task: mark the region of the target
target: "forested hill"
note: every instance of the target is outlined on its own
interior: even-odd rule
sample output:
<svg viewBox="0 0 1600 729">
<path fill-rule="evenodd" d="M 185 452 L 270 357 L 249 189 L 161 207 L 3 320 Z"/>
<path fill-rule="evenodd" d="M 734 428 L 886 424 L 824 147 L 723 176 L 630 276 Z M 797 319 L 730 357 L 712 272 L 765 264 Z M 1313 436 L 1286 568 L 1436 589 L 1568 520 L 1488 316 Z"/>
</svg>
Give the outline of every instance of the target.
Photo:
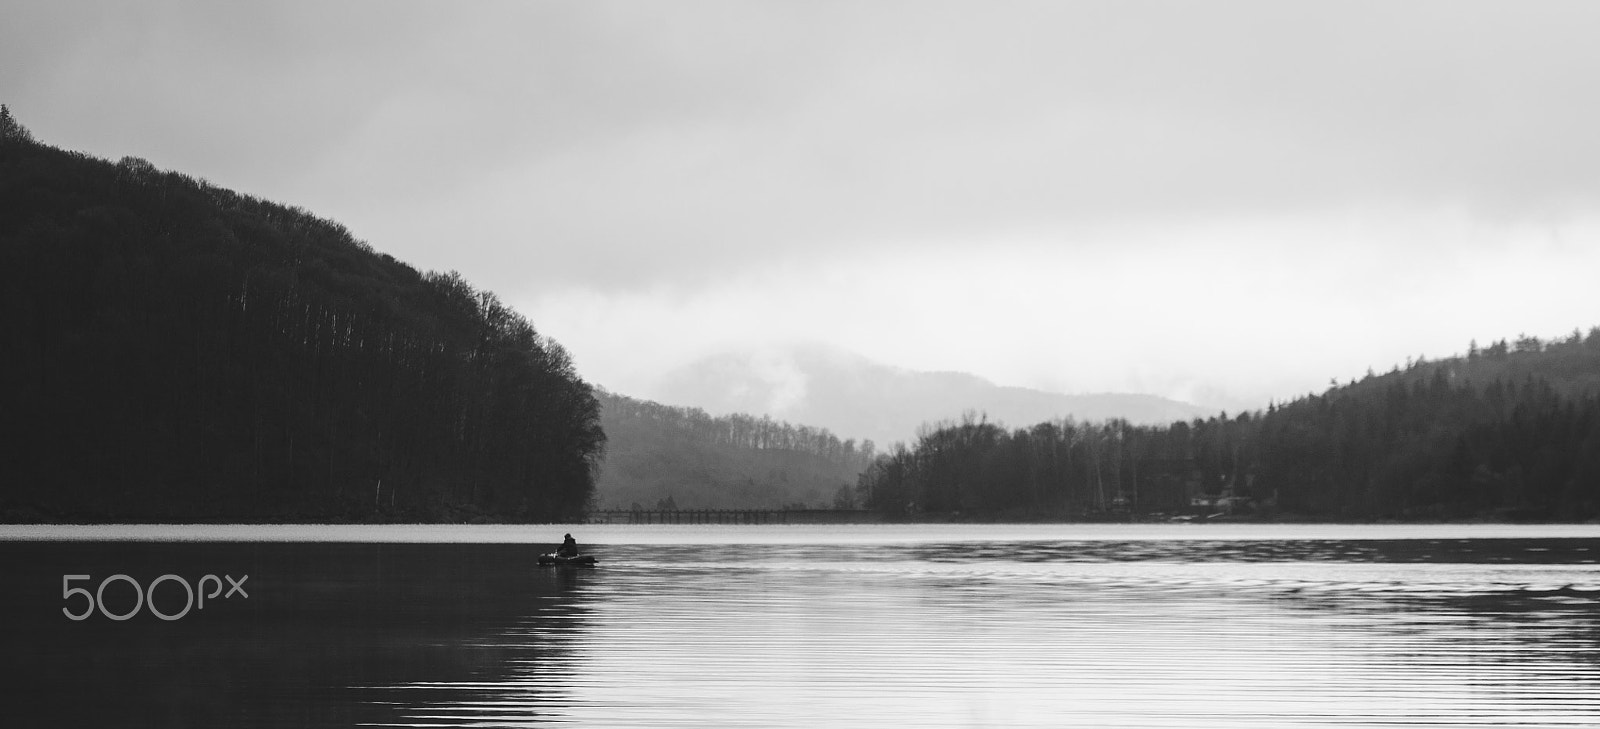
<svg viewBox="0 0 1600 729">
<path fill-rule="evenodd" d="M 129 157 L 115 163 L 37 144 L 6 112 L 0 127 L 0 368 L 4 402 L 0 409 L 0 519 L 82 521 L 453 520 L 559 520 L 579 515 L 590 497 L 604 440 L 597 402 L 563 350 L 487 292 L 476 291 L 456 274 L 420 273 L 356 240 L 341 225 L 306 212 L 234 192 Z"/>
<path fill-rule="evenodd" d="M 597 501 L 606 508 L 708 508 L 853 507 L 853 485 L 875 456 L 872 441 L 843 440 L 823 429 L 743 415 L 712 417 L 702 410 L 669 406 L 600 391 L 602 422 L 609 439 L 606 457 L 599 480 Z"/>
<path fill-rule="evenodd" d="M 1138 513 L 1187 511 L 1200 499 L 1206 506 L 1270 516 L 1328 519 L 1497 519 L 1582 521 L 1600 518 L 1600 327 L 1547 342 L 1525 336 L 1436 362 L 1420 361 L 1262 411 L 1155 427 L 1112 421 L 1098 423 L 1048 422 L 1012 431 L 988 422 L 967 422 L 930 429 L 914 446 L 880 457 L 860 482 L 861 497 L 890 515 L 955 512 L 1072 517 L 1119 511 Z"/>
<path fill-rule="evenodd" d="M 1600 327 L 1548 341 L 1525 335 L 1508 344 L 1504 339 L 1481 349 L 1471 342 L 1466 355 L 1430 362 L 1420 358 L 1381 376 L 1376 375 L 1271 409 L 1260 422 L 1257 455 L 1261 493 L 1277 488 L 1283 506 L 1308 513 L 1368 514 L 1412 518 L 1453 517 L 1504 517 L 1549 520 L 1585 520 L 1600 517 Z"/>
</svg>

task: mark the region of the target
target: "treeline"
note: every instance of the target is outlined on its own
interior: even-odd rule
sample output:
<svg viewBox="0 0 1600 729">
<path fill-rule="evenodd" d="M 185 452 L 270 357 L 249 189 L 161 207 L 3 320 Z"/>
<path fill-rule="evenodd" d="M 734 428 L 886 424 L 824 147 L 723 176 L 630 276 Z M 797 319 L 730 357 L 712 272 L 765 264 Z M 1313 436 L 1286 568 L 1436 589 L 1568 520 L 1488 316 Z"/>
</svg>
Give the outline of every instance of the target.
<svg viewBox="0 0 1600 729">
<path fill-rule="evenodd" d="M 577 517 L 591 498 L 604 438 L 592 389 L 578 377 L 566 352 L 488 292 L 476 291 L 456 274 L 422 273 L 372 249 L 337 223 L 128 158 L 115 163 L 34 143 L 25 131 L 0 138 L 0 336 L 6 404 L 0 408 L 0 434 L 10 455 L 0 463 L 0 518 L 11 520 L 557 520 Z"/>
<path fill-rule="evenodd" d="M 859 497 L 874 508 L 896 517 L 939 512 L 1078 519 L 1111 513 L 1183 513 L 1194 505 L 1281 517 L 1420 520 L 1485 518 L 1581 521 L 1600 517 L 1600 328 L 1551 342 L 1525 336 L 1479 349 L 1474 342 L 1467 355 L 1430 363 L 1420 357 L 1401 368 L 1257 412 L 1147 428 L 1116 420 L 1102 423 L 1048 422 L 1013 431 L 975 417 L 927 428 L 911 446 L 899 446 L 877 460 L 858 482 Z"/>
<path fill-rule="evenodd" d="M 871 507 L 890 514 L 988 513 L 1065 518 L 1122 510 L 1155 511 L 1184 509 L 1188 491 L 1223 491 L 1242 475 L 1239 465 L 1244 457 L 1241 433 L 1253 420 L 1249 414 L 1233 420 L 1222 417 L 1158 427 L 1135 426 L 1121 419 L 1085 424 L 1069 418 L 1013 430 L 970 414 L 958 422 L 943 422 L 924 428 L 913 445 L 899 444 L 873 463 L 858 482 L 858 498 Z"/>
<path fill-rule="evenodd" d="M 606 458 L 600 475 L 597 500 L 606 508 L 708 508 L 855 507 L 853 484 L 876 456 L 872 441 L 841 440 L 825 429 L 739 414 L 714 417 L 700 409 L 669 406 L 601 391 L 599 395 L 603 425 L 609 439 Z"/>
</svg>

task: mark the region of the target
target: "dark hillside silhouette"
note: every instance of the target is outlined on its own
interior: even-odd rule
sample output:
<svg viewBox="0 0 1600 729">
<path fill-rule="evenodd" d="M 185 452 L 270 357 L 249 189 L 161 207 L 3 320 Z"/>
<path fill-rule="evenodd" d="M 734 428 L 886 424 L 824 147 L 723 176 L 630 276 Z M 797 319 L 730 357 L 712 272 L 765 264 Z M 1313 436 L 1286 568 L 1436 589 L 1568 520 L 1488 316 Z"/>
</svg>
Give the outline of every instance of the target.
<svg viewBox="0 0 1600 729">
<path fill-rule="evenodd" d="M 7 456 L 0 463 L 0 517 L 10 520 L 169 521 L 208 520 L 552 520 L 576 517 L 590 500 L 603 441 L 597 402 L 562 348 L 489 293 L 475 290 L 457 274 L 422 273 L 372 249 L 340 225 L 302 210 L 250 197 L 130 157 L 116 163 L 36 144 L 7 111 L 0 146 L 0 372 L 5 384 L 0 430 Z"/>
</svg>

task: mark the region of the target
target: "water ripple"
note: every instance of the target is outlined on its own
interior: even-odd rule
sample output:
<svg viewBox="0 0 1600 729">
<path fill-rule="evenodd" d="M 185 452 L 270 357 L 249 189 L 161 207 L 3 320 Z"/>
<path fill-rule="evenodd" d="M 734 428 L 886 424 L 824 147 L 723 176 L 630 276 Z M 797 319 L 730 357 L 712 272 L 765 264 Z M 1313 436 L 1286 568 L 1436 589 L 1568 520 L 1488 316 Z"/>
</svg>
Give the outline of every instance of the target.
<svg viewBox="0 0 1600 729">
<path fill-rule="evenodd" d="M 529 727 L 559 723 L 609 727 L 715 726 L 734 727 L 888 726 L 951 727 L 1593 727 L 1600 722 L 1600 570 L 1579 558 L 1593 543 L 1515 546 L 1467 544 L 1317 544 L 1188 543 L 1179 549 L 1170 544 L 1057 543 L 909 545 L 867 550 L 858 545 L 769 545 L 739 551 L 703 545 L 612 546 L 604 566 L 483 642 L 508 652 L 494 676 L 472 681 L 367 686 L 363 691 L 409 706 L 393 726 Z"/>
</svg>

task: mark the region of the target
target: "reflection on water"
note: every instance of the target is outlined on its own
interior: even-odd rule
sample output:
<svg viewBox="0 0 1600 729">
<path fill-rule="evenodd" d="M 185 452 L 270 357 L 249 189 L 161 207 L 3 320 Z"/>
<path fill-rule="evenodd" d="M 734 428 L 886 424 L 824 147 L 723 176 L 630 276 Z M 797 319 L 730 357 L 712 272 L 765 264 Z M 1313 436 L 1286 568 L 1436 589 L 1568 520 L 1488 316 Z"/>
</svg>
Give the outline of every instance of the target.
<svg viewBox="0 0 1600 729">
<path fill-rule="evenodd" d="M 1485 538 L 1423 530 L 1411 540 L 1392 530 L 1320 528 L 1315 540 L 1230 532 L 1100 533 L 1086 539 L 1061 528 L 985 527 L 991 538 L 907 537 L 904 531 L 763 530 L 643 530 L 636 541 L 613 529 L 597 547 L 599 569 L 534 568 L 534 550 L 511 544 L 132 544 L 106 557 L 103 543 L 3 543 L 0 548 L 36 593 L 2 596 L 11 661 L 1 679 L 31 701 L 18 716 L 144 726 L 672 726 L 1183 727 L 1600 726 L 1600 533 Z M 146 582 L 163 571 L 225 570 L 252 570 L 250 611 L 206 613 L 203 620 L 69 623 L 58 617 L 63 570 L 125 571 Z M 93 691 L 110 709 L 92 710 L 70 702 Z"/>
<path fill-rule="evenodd" d="M 853 545 L 747 546 L 684 545 L 608 547 L 606 568 L 582 574 L 551 606 L 575 617 L 507 631 L 500 640 L 551 648 L 549 657 L 521 660 L 500 680 L 451 684 L 432 681 L 385 687 L 391 700 L 411 693 L 396 725 L 530 726 L 557 720 L 589 726 L 1006 726 L 1180 727 L 1299 726 L 1594 726 L 1600 722 L 1600 574 L 1592 558 L 1593 541 L 1441 542 L 1227 542 L 916 544 L 866 549 Z"/>
</svg>

